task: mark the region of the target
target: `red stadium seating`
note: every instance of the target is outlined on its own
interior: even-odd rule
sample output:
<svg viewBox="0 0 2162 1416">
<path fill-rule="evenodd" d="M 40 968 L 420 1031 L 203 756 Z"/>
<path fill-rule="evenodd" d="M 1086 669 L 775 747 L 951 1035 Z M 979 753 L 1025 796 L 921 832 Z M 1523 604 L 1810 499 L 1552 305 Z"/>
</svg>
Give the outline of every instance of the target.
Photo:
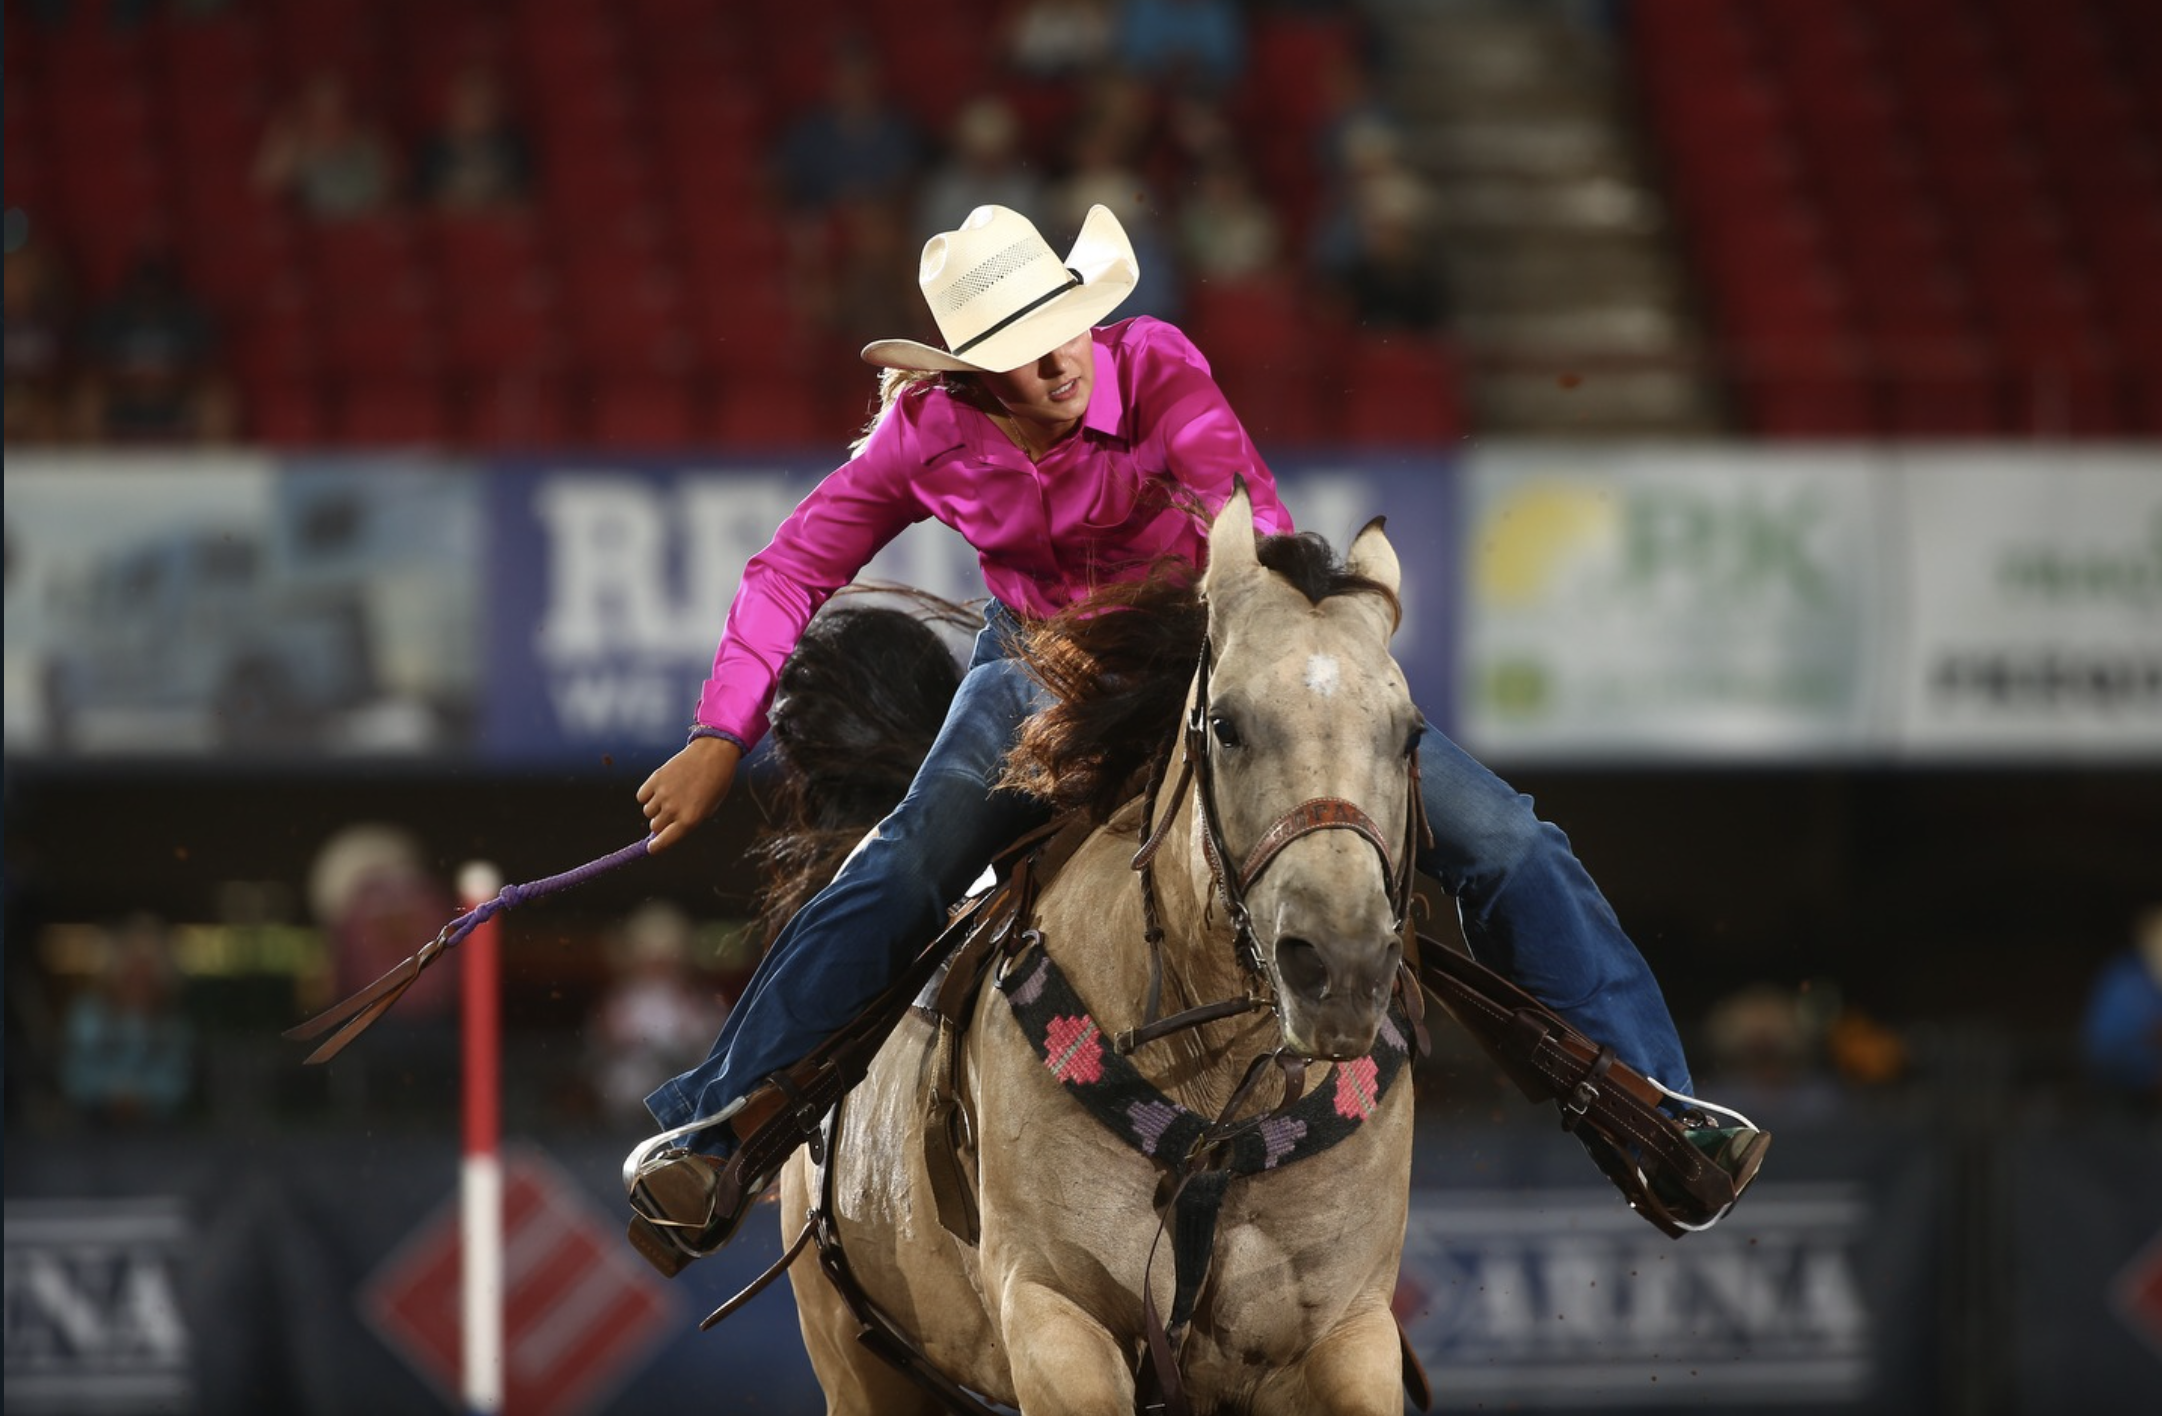
<svg viewBox="0 0 2162 1416">
<path fill-rule="evenodd" d="M 258 441 L 280 447 L 310 447 L 327 441 L 329 429 L 320 388 L 310 379 L 280 377 L 246 383 L 243 390 L 243 427 L 247 436 Z"/>
<path fill-rule="evenodd" d="M 145 244 L 170 244 L 217 315 L 257 435 L 310 442 L 402 427 L 503 447 L 539 438 L 828 442 L 856 418 L 820 371 L 848 356 L 807 325 L 779 271 L 818 267 L 772 204 L 772 138 L 824 90 L 834 42 L 868 35 L 895 97 L 932 133 L 970 92 L 1011 89 L 1039 160 L 1050 164 L 1084 94 L 1077 85 L 1021 85 L 997 69 L 998 0 L 861 0 L 775 12 L 686 0 L 265 0 L 117 26 L 88 0 L 62 25 L 6 8 L 7 199 L 60 241 L 86 300 L 108 291 Z M 1745 428 L 1773 436 L 2124 436 L 2152 428 L 2162 330 L 2162 9 L 2143 0 L 1638 0 L 1626 10 L 1629 55 L 1676 219 Z M 253 191 L 253 153 L 269 116 L 318 70 L 336 69 L 409 151 L 437 116 L 450 78 L 476 57 L 498 64 L 522 107 L 538 159 L 532 214 L 466 221 L 414 214 L 315 227 Z M 1189 327 L 1243 414 L 1268 443 L 1451 436 L 1464 425 L 1460 370 L 1445 350 L 1414 376 L 1366 349 L 1340 351 L 1292 282 L 1268 291 L 1191 290 Z M 1249 16 L 1249 73 L 1228 100 L 1246 155 L 1296 244 L 1319 191 L 1313 140 L 1333 101 L 1328 62 L 1357 56 L 1363 20 L 1313 7 L 1254 7 Z M 1431 383 L 1435 400 L 1393 395 Z"/>
<path fill-rule="evenodd" d="M 440 382 L 430 377 L 355 379 L 343 382 L 332 427 L 332 441 L 348 445 L 431 445 L 446 442 L 449 430 Z"/>
<path fill-rule="evenodd" d="M 473 375 L 458 386 L 452 396 L 452 434 L 462 445 L 492 451 L 541 451 L 582 441 L 586 436 L 574 416 L 574 404 L 564 380 L 552 374 L 487 372 Z"/>
<path fill-rule="evenodd" d="M 1643 0 L 1629 11 L 1633 51 L 1707 286 L 1714 319 L 1737 358 L 1738 401 L 1751 428 L 1775 436 L 1992 436 L 2120 436 L 2135 426 L 2141 381 L 2153 355 L 2122 335 L 2156 285 L 2162 243 L 2109 234 L 2126 212 L 2162 211 L 2154 122 L 2118 68 L 2118 56 L 2143 52 L 2112 37 L 2162 35 L 2156 7 L 2106 0 L 2043 7 L 1958 0 L 1768 0 L 1745 6 L 1707 0 Z M 1800 264 L 1809 244 L 1747 215 L 1777 204 L 1826 233 L 1812 279 L 1834 280 L 1852 303 L 1836 321 L 1825 298 L 1777 290 L 1776 264 Z M 1796 331 L 1807 331 L 1829 358 L 1814 370 L 1764 363 L 1769 350 L 1793 351 Z M 1842 323 L 1860 335 L 1867 377 L 1844 371 L 1831 346 Z M 1767 263 L 1760 254 L 1783 234 L 1787 256 Z M 1784 183 L 1789 153 L 1801 156 L 1793 184 Z"/>
<path fill-rule="evenodd" d="M 565 311 L 572 356 L 580 366 L 596 374 L 629 374 L 646 371 L 667 375 L 682 373 L 688 367 L 690 352 L 684 318 L 685 296 L 682 280 L 658 266 L 627 272 L 583 266 L 566 270 Z"/>
<path fill-rule="evenodd" d="M 311 222 L 302 227 L 308 274 L 317 290 L 332 308 L 374 304 L 418 284 L 425 275 L 413 224 L 401 213 L 329 222 Z"/>
<path fill-rule="evenodd" d="M 7 194 L 63 240 L 87 297 L 109 289 L 145 244 L 172 244 L 193 287 L 214 305 L 252 436 L 299 444 L 417 436 L 500 446 L 627 436 L 649 446 L 700 438 L 767 443 L 840 441 L 862 422 L 864 391 L 818 377 L 827 360 L 848 358 L 796 308 L 783 269 L 816 267 L 773 209 L 766 155 L 774 135 L 825 89 L 832 45 L 853 34 L 873 40 L 892 93 L 930 133 L 972 92 L 996 87 L 995 35 L 1004 0 L 962 0 L 929 10 L 911 0 L 869 0 L 772 16 L 726 13 L 703 0 L 271 0 L 125 27 L 97 23 L 97 0 L 84 0 L 62 26 L 7 9 Z M 496 64 L 520 102 L 539 161 L 531 215 L 455 219 L 410 211 L 320 226 L 256 192 L 251 169 L 271 116 L 317 73 L 335 71 L 407 151 L 439 117 L 450 80 L 475 59 Z M 1336 15 L 1256 14 L 1253 75 L 1238 99 L 1254 158 L 1294 237 L 1313 194 L 1311 131 L 1331 99 L 1318 59 L 1351 54 L 1353 28 Z M 1321 355 L 1311 318 L 1280 294 L 1278 310 L 1222 315 L 1212 351 L 1279 441 L 1362 435 L 1323 413 L 1310 372 Z M 1020 94 L 1048 160 L 1051 130 L 1082 96 L 1075 85 Z"/>
<path fill-rule="evenodd" d="M 1452 353 L 1431 337 L 1365 332 L 1354 339 L 1342 364 L 1349 381 L 1344 397 L 1344 426 L 1359 429 L 1361 440 L 1384 444 L 1419 445 L 1454 442 L 1466 432 L 1464 411 L 1458 398 L 1459 376 Z"/>
<path fill-rule="evenodd" d="M 417 280 L 375 290 L 371 298 L 324 298 L 321 305 L 323 323 L 321 344 L 327 369 L 334 375 L 368 378 L 424 377 L 439 372 L 442 360 L 441 342 L 431 290 Z"/>
<path fill-rule="evenodd" d="M 537 276 L 518 286 L 494 283 L 468 287 L 446 299 L 442 313 L 442 351 L 445 368 L 454 375 L 479 376 L 490 374 L 529 375 L 560 371 L 569 361 L 561 307 L 548 283 Z"/>
<path fill-rule="evenodd" d="M 593 439 L 600 444 L 633 450 L 654 452 L 680 450 L 693 445 L 696 419 L 690 387 L 682 378 L 645 377 L 641 378 L 610 377 L 597 381 L 591 389 L 589 426 Z"/>
<path fill-rule="evenodd" d="M 820 386 L 810 377 L 789 377 L 747 370 L 716 379 L 704 428 L 713 441 L 725 445 L 758 448 L 829 446 L 834 449 L 834 461 L 840 461 L 842 445 L 855 431 L 825 415 Z"/>
<path fill-rule="evenodd" d="M 1875 435 L 1879 429 L 1868 385 L 1858 378 L 1829 374 L 1819 375 L 1794 374 L 1741 380 L 1738 387 L 1750 425 L 1767 438 L 1861 440 Z"/>
</svg>

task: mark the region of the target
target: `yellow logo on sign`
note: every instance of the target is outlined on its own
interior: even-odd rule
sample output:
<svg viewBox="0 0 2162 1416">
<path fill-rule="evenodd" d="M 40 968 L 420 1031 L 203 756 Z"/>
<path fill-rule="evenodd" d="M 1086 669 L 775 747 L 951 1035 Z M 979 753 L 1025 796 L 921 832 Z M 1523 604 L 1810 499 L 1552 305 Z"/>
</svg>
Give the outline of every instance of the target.
<svg viewBox="0 0 2162 1416">
<path fill-rule="evenodd" d="M 1474 543 L 1473 581 L 1480 599 L 1496 607 L 1519 607 L 1544 598 L 1565 566 L 1602 543 L 1611 545 L 1618 532 L 1619 511 L 1611 491 L 1554 481 L 1536 481 L 1503 494 L 1488 507 Z"/>
</svg>

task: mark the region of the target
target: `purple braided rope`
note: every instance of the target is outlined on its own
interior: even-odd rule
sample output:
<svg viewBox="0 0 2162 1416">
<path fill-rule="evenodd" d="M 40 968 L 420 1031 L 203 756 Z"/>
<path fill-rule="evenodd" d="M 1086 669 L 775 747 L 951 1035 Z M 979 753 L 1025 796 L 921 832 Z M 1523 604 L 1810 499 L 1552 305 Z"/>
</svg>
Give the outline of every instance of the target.
<svg viewBox="0 0 2162 1416">
<path fill-rule="evenodd" d="M 568 871 L 524 884 L 508 884 L 494 897 L 454 920 L 444 931 L 442 949 L 454 947 L 476 928 L 499 912 L 525 902 L 585 884 L 600 875 L 648 854 L 652 838 L 650 836 Z"/>
</svg>

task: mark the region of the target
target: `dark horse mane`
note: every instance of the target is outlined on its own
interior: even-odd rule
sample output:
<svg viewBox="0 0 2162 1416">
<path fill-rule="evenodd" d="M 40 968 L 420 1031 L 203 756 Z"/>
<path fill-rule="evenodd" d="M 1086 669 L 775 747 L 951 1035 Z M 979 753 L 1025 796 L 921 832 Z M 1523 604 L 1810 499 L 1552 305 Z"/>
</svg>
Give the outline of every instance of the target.
<svg viewBox="0 0 2162 1416">
<path fill-rule="evenodd" d="M 924 595 L 921 614 L 875 605 L 833 605 L 815 619 L 783 669 L 771 718 L 775 769 L 767 810 L 772 824 L 756 848 L 763 873 L 759 926 L 766 941 L 829 879 L 863 834 L 898 803 L 941 725 L 960 678 L 952 656 L 923 615 L 956 622 L 964 611 Z M 1167 559 L 1138 579 L 1105 587 L 1048 619 L 1030 624 L 1010 647 L 1055 702 L 1026 725 L 1008 760 L 1003 786 L 1041 797 L 1055 813 L 1100 824 L 1141 790 L 1148 774 L 1167 755 L 1206 631 L 1207 613 L 1192 566 Z M 1350 572 L 1321 537 L 1310 534 L 1256 538 L 1259 559 L 1315 604 L 1340 593 L 1380 594 L 1400 614 L 1397 598 L 1385 585 Z"/>
<path fill-rule="evenodd" d="M 1206 632 L 1207 612 L 1191 567 L 1165 561 L 1140 580 L 1110 586 L 1028 629 L 1017 649 L 1032 676 L 1050 690 L 1054 704 L 1029 722 L 1009 755 L 1005 784 L 1047 800 L 1055 812 L 1102 824 L 1145 787 L 1146 778 L 1168 754 Z M 1263 566 L 1286 580 L 1313 604 L 1347 592 L 1383 596 L 1400 618 L 1399 600 L 1386 586 L 1350 571 L 1321 536 L 1306 534 L 1257 537 L 1257 554 Z"/>
<path fill-rule="evenodd" d="M 965 608 L 923 593 L 882 588 L 912 601 L 910 610 L 870 601 L 844 590 L 812 621 L 782 669 L 769 715 L 771 771 L 761 775 L 761 804 L 769 824 L 752 849 L 761 874 L 758 923 L 762 942 L 768 943 L 802 903 L 826 883 L 864 833 L 899 802 L 942 724 L 960 681 L 960 668 L 934 625 L 966 625 L 977 618 Z"/>
</svg>

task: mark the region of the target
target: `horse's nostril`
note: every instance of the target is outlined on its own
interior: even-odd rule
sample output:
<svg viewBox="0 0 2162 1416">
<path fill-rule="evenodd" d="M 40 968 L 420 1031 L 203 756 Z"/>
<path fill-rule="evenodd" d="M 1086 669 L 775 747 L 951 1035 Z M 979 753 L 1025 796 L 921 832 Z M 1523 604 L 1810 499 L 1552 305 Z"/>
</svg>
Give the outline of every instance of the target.
<svg viewBox="0 0 2162 1416">
<path fill-rule="evenodd" d="M 1276 950 L 1278 971 L 1285 987 L 1297 995 L 1319 1001 L 1328 997 L 1329 972 L 1327 964 L 1319 949 L 1307 941 L 1294 937 L 1286 937 L 1279 940 Z"/>
</svg>

